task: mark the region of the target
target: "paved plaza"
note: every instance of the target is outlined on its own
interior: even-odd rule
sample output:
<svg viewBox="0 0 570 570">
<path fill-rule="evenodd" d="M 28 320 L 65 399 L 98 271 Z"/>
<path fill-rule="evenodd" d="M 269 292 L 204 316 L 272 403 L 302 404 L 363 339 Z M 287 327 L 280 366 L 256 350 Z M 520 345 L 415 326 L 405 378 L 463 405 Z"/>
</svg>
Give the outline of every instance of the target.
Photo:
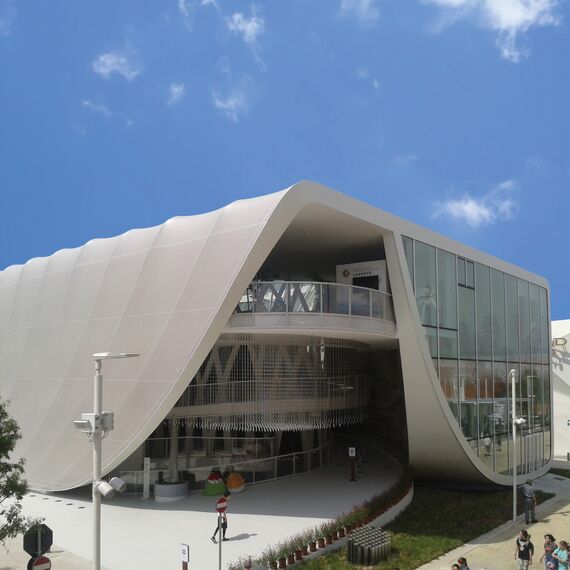
<svg viewBox="0 0 570 570">
<path fill-rule="evenodd" d="M 228 511 L 228 542 L 223 543 L 223 566 L 245 554 L 257 555 L 267 546 L 349 509 L 394 482 L 398 474 L 398 466 L 388 457 L 373 453 L 365 466 L 365 471 L 357 482 L 349 482 L 348 463 L 338 449 L 329 466 L 317 471 L 295 477 L 251 486 L 242 494 L 233 496 Z M 186 499 L 172 504 L 160 505 L 133 496 L 119 497 L 103 504 L 102 559 L 105 570 L 129 570 L 137 568 L 180 569 L 179 546 L 182 542 L 189 544 L 191 557 L 190 569 L 216 570 L 218 547 L 209 540 L 217 522 L 214 507 L 215 498 L 193 493 Z M 25 499 L 26 514 L 46 517 L 46 522 L 54 531 L 55 546 L 49 555 L 56 570 L 88 570 L 91 566 L 91 513 L 90 502 L 85 491 L 78 493 L 43 495 L 35 492 Z M 515 523 L 509 522 L 461 547 L 423 566 L 420 570 L 449 570 L 459 556 L 466 556 L 472 570 L 501 570 L 515 567 L 513 557 L 515 536 L 525 523 L 522 515 Z M 538 523 L 528 527 L 536 550 L 534 567 L 539 568 L 538 559 L 542 552 L 543 535 L 550 532 L 558 539 L 570 539 L 570 480 L 553 474 L 547 474 L 536 481 L 535 488 L 556 493 L 555 497 L 537 507 Z M 21 548 L 20 537 L 7 543 L 8 551 L 0 552 L 0 570 L 16 570 L 25 568 L 28 558 Z"/>
<path fill-rule="evenodd" d="M 298 532 L 344 512 L 394 483 L 399 475 L 399 466 L 386 456 L 370 452 L 362 474 L 357 482 L 349 482 L 349 464 L 345 446 L 334 453 L 328 466 L 310 473 L 250 486 L 243 493 L 232 496 L 228 510 L 228 541 L 223 543 L 223 569 L 231 561 L 248 554 L 257 555 L 268 545 L 272 545 Z M 215 499 L 197 492 L 176 503 L 164 504 L 141 500 L 139 496 L 121 496 L 102 503 L 102 563 L 108 570 L 133 570 L 143 568 L 164 570 L 180 568 L 180 542 L 190 546 L 190 570 L 215 570 L 218 566 L 218 547 L 209 540 L 216 526 Z M 45 517 L 47 523 L 53 530 L 56 556 L 78 556 L 77 566 L 70 565 L 68 569 L 83 570 L 85 561 L 91 559 L 91 543 L 92 513 L 89 496 L 84 493 L 32 494 L 24 500 L 25 514 Z M 10 554 L 0 556 L 0 570 L 24 568 L 21 561 L 28 558 L 21 550 L 21 539 L 10 544 Z M 57 570 L 68 570 L 63 564 Z"/>
</svg>

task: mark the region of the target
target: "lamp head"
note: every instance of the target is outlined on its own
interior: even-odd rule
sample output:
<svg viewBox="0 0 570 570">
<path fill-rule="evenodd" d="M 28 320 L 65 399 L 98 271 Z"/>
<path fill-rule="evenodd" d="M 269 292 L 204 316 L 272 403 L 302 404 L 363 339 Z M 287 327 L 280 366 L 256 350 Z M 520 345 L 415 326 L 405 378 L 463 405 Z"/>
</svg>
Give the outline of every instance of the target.
<svg viewBox="0 0 570 570">
<path fill-rule="evenodd" d="M 134 357 L 138 357 L 140 355 L 137 353 L 123 353 L 105 352 L 100 353 L 94 353 L 93 356 L 94 360 L 113 359 L 130 358 Z"/>
</svg>

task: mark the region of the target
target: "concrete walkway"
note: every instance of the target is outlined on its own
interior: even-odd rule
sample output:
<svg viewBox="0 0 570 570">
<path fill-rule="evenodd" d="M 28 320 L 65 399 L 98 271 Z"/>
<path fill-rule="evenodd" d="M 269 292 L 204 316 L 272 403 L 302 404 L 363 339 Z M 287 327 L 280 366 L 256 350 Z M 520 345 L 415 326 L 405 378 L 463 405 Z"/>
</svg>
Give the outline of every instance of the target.
<svg viewBox="0 0 570 570">
<path fill-rule="evenodd" d="M 466 557 L 471 570 L 499 570 L 516 568 L 514 557 L 516 536 L 523 527 L 529 531 L 535 550 L 532 567 L 538 570 L 545 567 L 538 560 L 543 553 L 544 533 L 553 534 L 557 540 L 563 539 L 570 542 L 570 480 L 553 474 L 548 474 L 535 481 L 534 485 L 536 489 L 556 493 L 556 496 L 537 507 L 536 512 L 539 523 L 526 526 L 523 515 L 519 516 L 516 522 L 506 523 L 488 533 L 457 549 L 421 567 L 420 570 L 450 570 L 452 566 L 460 556 Z"/>
<path fill-rule="evenodd" d="M 397 480 L 401 468 L 388 457 L 369 450 L 365 471 L 356 482 L 349 482 L 349 467 L 346 447 L 342 447 L 332 454 L 329 466 L 310 473 L 250 486 L 241 494 L 233 495 L 228 508 L 228 542 L 223 543 L 223 568 L 241 556 L 260 554 L 266 547 L 342 513 L 391 485 Z M 216 526 L 215 497 L 206 497 L 199 493 L 193 493 L 184 500 L 166 505 L 142 500 L 137 496 L 123 496 L 102 503 L 102 563 L 110 570 L 131 570 L 146 568 L 160 570 L 180 570 L 180 542 L 190 546 L 190 568 L 194 570 L 216 570 L 218 566 L 218 547 L 209 540 Z M 54 532 L 54 543 L 68 554 L 91 560 L 91 544 L 92 514 L 90 500 L 84 493 L 46 494 L 33 493 L 24 500 L 24 514 L 43 517 Z M 0 570 L 26 568 L 21 563 L 21 537 L 7 555 L 0 552 Z M 83 570 L 79 560 L 73 570 Z M 53 564 L 55 569 L 62 570 L 66 567 Z"/>
</svg>

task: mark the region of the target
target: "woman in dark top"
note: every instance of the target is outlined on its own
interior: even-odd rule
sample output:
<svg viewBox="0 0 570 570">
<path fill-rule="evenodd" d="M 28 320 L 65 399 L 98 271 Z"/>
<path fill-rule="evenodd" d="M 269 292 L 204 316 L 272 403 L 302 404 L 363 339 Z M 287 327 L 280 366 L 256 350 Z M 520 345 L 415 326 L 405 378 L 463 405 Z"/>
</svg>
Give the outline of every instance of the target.
<svg viewBox="0 0 570 570">
<path fill-rule="evenodd" d="M 534 546 L 530 540 L 530 534 L 524 529 L 520 531 L 520 532 L 516 540 L 516 548 L 514 556 L 517 563 L 517 570 L 528 570 L 531 563 L 532 565 L 532 557 L 534 553 Z"/>
</svg>

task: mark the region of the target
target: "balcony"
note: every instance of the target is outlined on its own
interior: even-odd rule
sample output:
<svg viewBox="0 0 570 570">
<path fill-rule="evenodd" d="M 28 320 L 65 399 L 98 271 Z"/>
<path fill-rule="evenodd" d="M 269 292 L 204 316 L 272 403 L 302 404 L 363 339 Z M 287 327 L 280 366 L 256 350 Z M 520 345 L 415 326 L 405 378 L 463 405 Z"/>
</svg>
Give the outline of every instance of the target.
<svg viewBox="0 0 570 570">
<path fill-rule="evenodd" d="M 317 330 L 322 333 L 323 329 L 352 331 L 379 334 L 393 337 L 397 333 L 391 294 L 367 288 L 335 283 L 272 281 L 270 282 L 254 282 L 247 289 L 240 300 L 228 324 L 227 331 L 236 332 L 238 328 L 248 332 L 253 329 L 281 329 Z"/>
</svg>

